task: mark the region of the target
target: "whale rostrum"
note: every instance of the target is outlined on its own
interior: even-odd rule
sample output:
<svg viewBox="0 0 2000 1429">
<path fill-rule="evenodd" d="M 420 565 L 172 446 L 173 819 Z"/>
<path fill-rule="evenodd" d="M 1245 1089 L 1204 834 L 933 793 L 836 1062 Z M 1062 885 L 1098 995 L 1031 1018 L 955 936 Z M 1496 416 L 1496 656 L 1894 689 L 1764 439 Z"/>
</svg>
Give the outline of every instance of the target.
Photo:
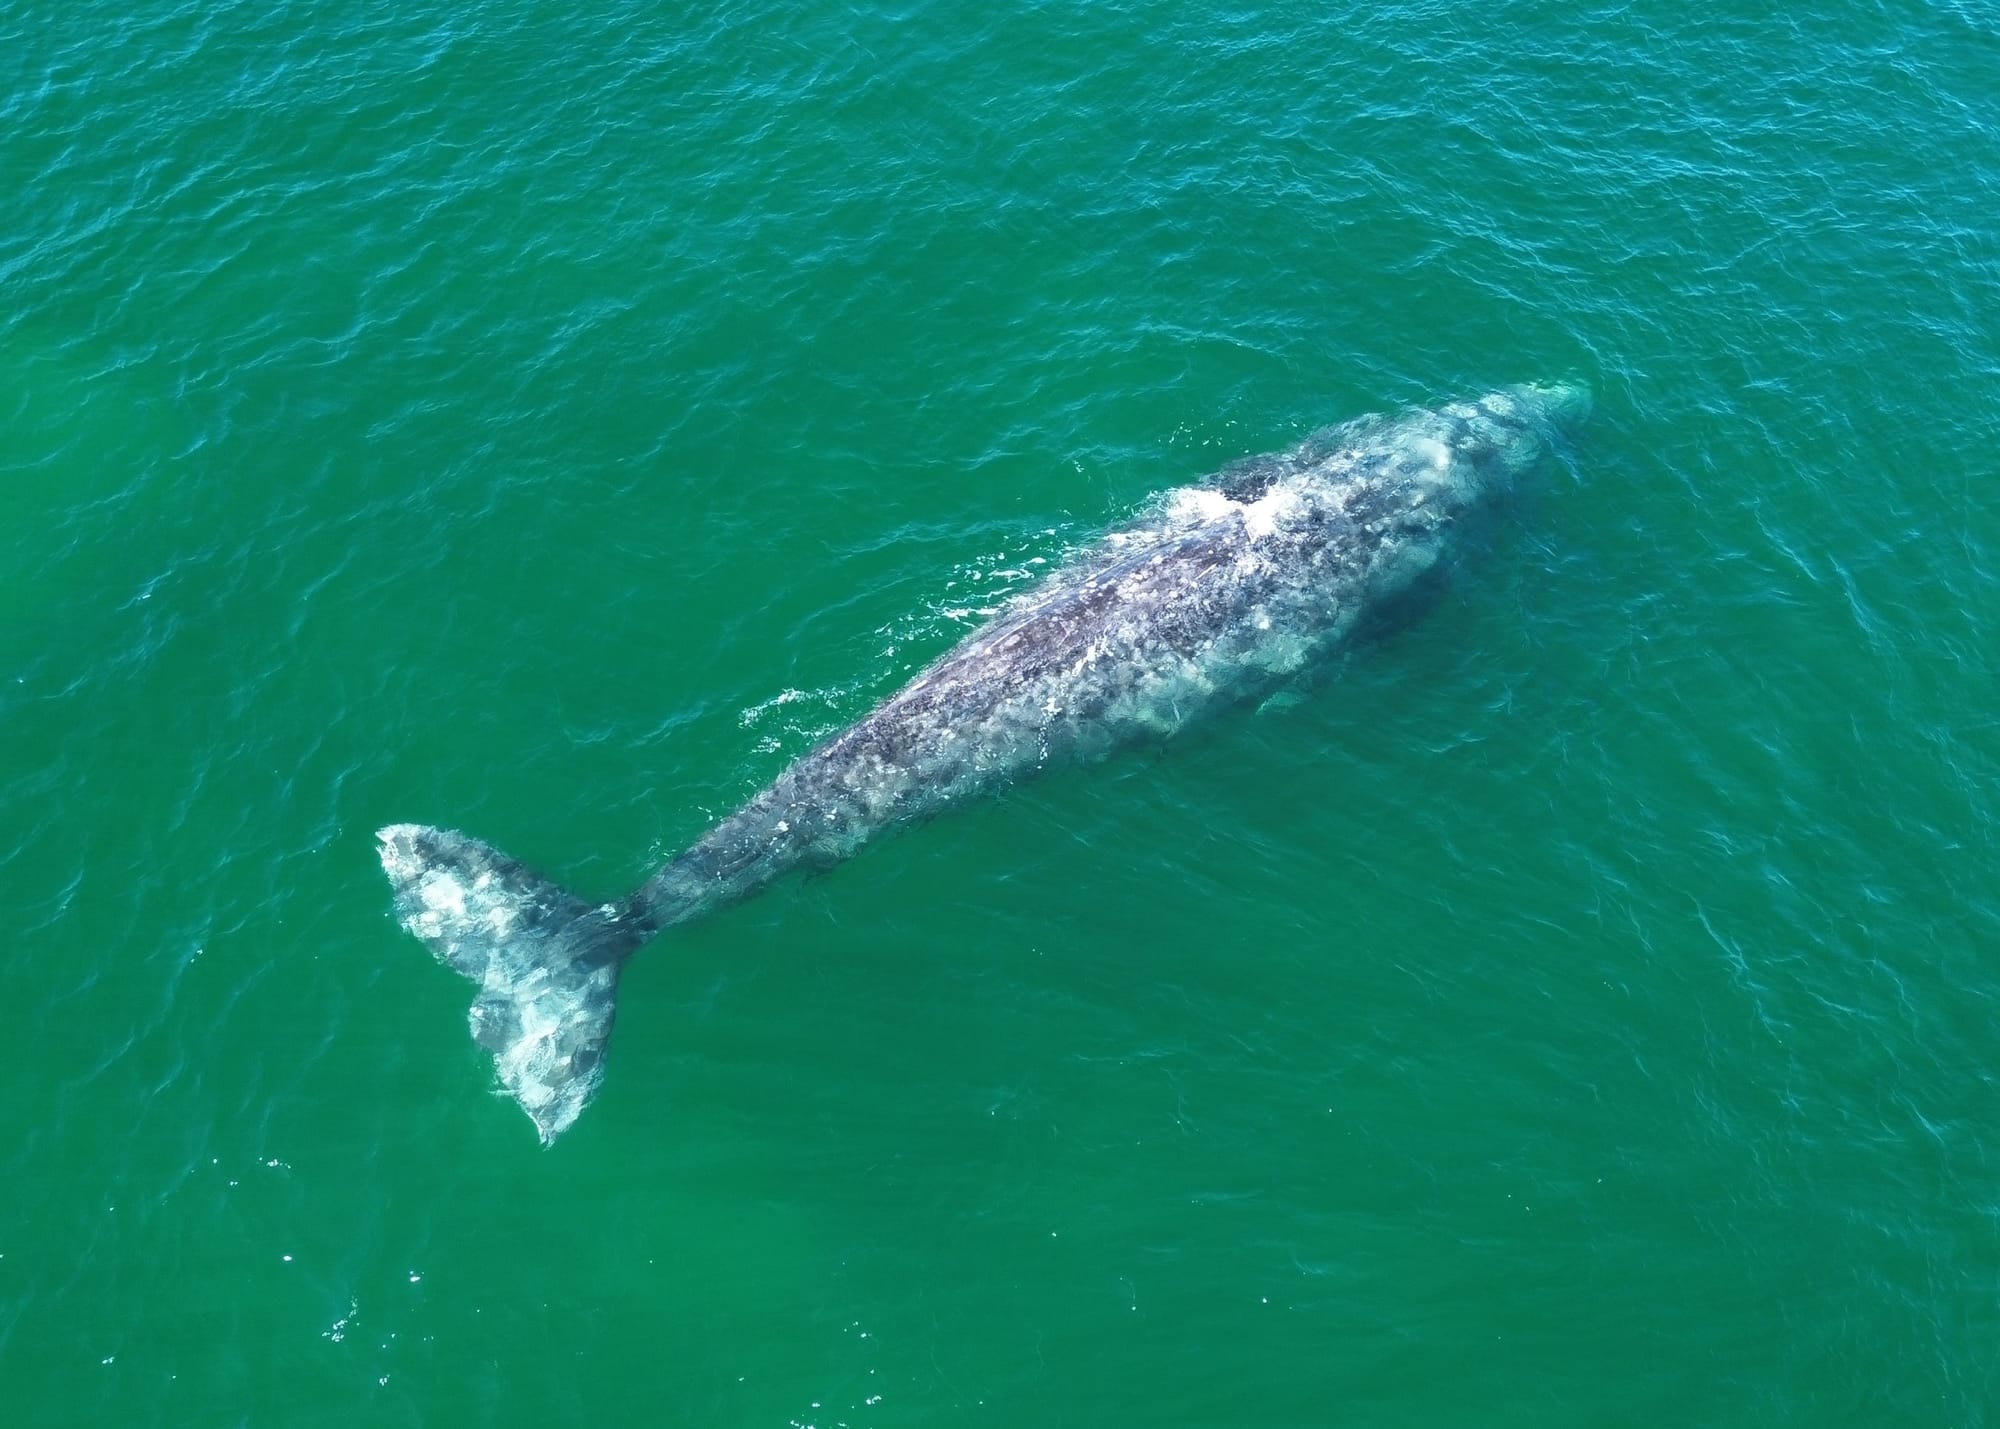
<svg viewBox="0 0 2000 1429">
<path fill-rule="evenodd" d="M 469 1016 L 473 1038 L 492 1055 L 499 1080 L 549 1144 L 573 1123 L 601 1084 L 623 961 L 651 937 L 750 896 L 795 867 L 837 864 L 876 837 L 1060 763 L 1090 760 L 1142 739 L 1168 734 L 1221 705 L 1267 692 L 1341 645 L 1360 621 L 1446 556 L 1469 514 L 1509 488 L 1591 405 L 1582 385 L 1561 383 L 1504 388 L 1473 401 L 1355 421 L 1285 452 L 1238 463 L 1204 484 L 1172 490 L 1017 598 L 860 721 L 810 751 L 625 899 L 591 904 L 465 833 L 414 824 L 388 825 L 376 835 L 399 922 L 446 963 L 479 985 Z"/>
</svg>

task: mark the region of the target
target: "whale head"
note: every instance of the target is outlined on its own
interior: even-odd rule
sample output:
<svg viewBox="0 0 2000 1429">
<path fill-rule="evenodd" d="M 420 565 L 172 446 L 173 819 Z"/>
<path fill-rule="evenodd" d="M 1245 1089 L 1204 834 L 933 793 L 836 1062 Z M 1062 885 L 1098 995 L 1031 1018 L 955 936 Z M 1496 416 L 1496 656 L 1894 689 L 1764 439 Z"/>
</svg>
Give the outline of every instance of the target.
<svg viewBox="0 0 2000 1429">
<path fill-rule="evenodd" d="M 1588 385 L 1578 381 L 1558 381 L 1549 383 L 1524 385 L 1513 390 L 1522 402 L 1538 409 L 1541 420 L 1558 431 L 1571 431 L 1588 418 L 1593 408 L 1593 398 Z"/>
<path fill-rule="evenodd" d="M 1573 429 L 1587 417 L 1593 404 L 1588 387 L 1576 382 L 1541 383 L 1502 388 L 1474 401 L 1450 404 L 1436 413 L 1436 429 L 1420 435 L 1447 448 L 1451 455 L 1448 474 L 1441 467 L 1440 475 L 1455 488 L 1461 501 L 1468 502 L 1504 489 L 1541 459 L 1558 435 Z"/>
</svg>

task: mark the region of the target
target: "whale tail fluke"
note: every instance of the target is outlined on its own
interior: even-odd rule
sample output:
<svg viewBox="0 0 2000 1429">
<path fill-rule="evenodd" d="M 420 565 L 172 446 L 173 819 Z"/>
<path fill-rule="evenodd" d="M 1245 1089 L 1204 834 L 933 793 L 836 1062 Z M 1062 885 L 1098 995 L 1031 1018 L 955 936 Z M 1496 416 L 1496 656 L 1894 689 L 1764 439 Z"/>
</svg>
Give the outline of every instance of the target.
<svg viewBox="0 0 2000 1429">
<path fill-rule="evenodd" d="M 379 857 L 390 881 L 397 920 L 440 960 L 480 986 L 468 1018 L 474 1040 L 491 1053 L 500 1083 L 533 1120 L 544 1144 L 552 1143 L 578 1116 L 600 1085 L 622 963 L 652 932 L 619 904 L 588 904 L 502 852 L 459 832 L 401 823 L 377 831 Z"/>
</svg>

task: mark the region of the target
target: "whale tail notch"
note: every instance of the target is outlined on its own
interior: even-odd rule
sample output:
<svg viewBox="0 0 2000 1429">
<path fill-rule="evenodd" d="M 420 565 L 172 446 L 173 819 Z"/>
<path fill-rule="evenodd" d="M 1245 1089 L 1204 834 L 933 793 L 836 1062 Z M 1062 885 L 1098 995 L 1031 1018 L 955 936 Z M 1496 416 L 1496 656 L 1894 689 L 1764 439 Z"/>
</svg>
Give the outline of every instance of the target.
<svg viewBox="0 0 2000 1429">
<path fill-rule="evenodd" d="M 545 1146 L 575 1122 L 601 1083 L 622 963 L 653 931 L 622 904 L 588 904 L 504 853 L 457 831 L 401 823 L 378 830 L 378 855 L 391 884 L 397 920 L 441 961 L 479 985 L 469 1016 L 473 1039 L 491 1054 L 500 1084 L 531 1118 Z"/>
</svg>

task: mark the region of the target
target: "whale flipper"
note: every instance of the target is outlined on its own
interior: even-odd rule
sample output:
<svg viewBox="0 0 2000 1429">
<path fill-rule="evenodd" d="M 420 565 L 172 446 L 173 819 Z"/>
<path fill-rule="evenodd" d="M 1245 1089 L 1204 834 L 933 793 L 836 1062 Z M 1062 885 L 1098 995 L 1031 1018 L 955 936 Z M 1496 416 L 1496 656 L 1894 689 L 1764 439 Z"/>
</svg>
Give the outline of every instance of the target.
<svg viewBox="0 0 2000 1429">
<path fill-rule="evenodd" d="M 612 1028 L 620 967 L 652 930 L 618 904 L 589 905 L 521 863 L 461 832 L 403 823 L 378 830 L 379 857 L 392 885 L 396 917 L 442 961 L 481 986 L 468 1017 L 474 1040 L 491 1053 L 500 1083 L 534 1121 L 545 1145 L 575 1121 L 601 1082 L 605 1048 Z"/>
</svg>

